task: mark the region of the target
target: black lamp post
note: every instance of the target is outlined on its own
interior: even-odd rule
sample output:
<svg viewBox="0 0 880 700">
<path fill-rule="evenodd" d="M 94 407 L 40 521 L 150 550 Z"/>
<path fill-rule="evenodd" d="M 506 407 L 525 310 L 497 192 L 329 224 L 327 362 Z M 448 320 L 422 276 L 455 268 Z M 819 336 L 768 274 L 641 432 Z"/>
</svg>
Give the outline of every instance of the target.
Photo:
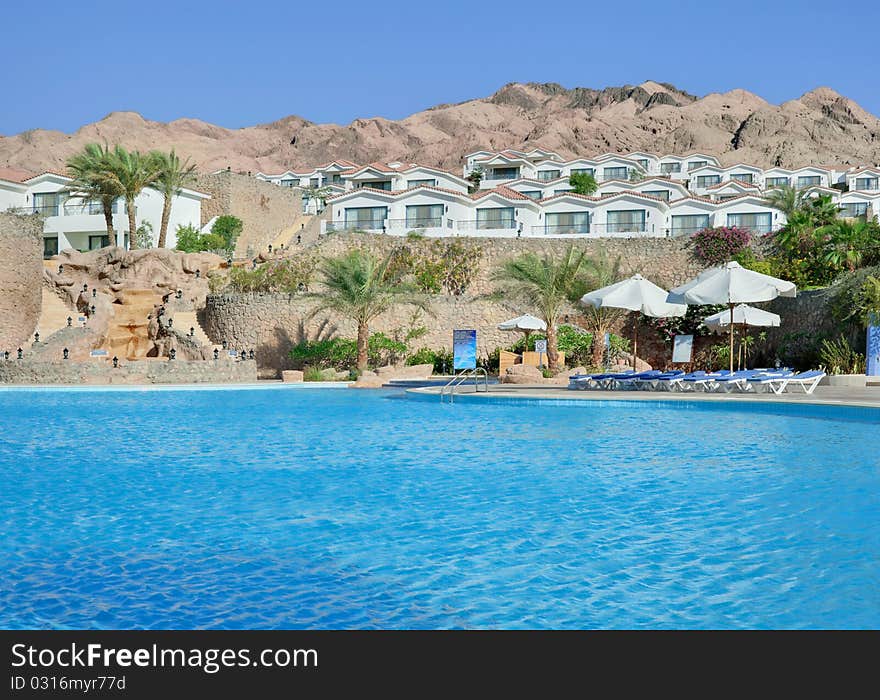
<svg viewBox="0 0 880 700">
<path fill-rule="evenodd" d="M 96 307 L 94 304 L 90 306 L 90 312 L 93 316 L 96 311 Z"/>
<path fill-rule="evenodd" d="M 113 366 L 114 368 L 118 368 L 118 366 L 119 360 L 117 356 L 114 356 L 112 359 Z"/>
<path fill-rule="evenodd" d="M 175 360 L 176 356 L 176 350 L 173 348 L 169 350 L 169 360 Z"/>
<path fill-rule="evenodd" d="M 254 360 L 254 351 L 255 350 L 251 349 L 248 354 L 248 359 L 250 360 Z"/>
<path fill-rule="evenodd" d="M 84 282 L 82 291 L 84 292 L 88 291 L 88 284 Z"/>
<path fill-rule="evenodd" d="M 63 358 L 64 360 L 68 360 L 69 358 L 69 350 L 68 348 L 64 348 L 63 351 Z"/>
<path fill-rule="evenodd" d="M 67 319 L 67 327 L 71 327 L 72 325 L 72 317 L 68 316 Z"/>
<path fill-rule="evenodd" d="M 268 252 L 271 254 L 273 250 L 273 248 L 272 244 L 269 244 L 268 247 Z"/>
<path fill-rule="evenodd" d="M 39 343 L 40 336 L 39 332 L 36 332 L 34 335 L 34 341 L 35 343 Z"/>
<path fill-rule="evenodd" d="M 219 359 L 219 350 L 216 348 L 214 348 L 213 353 L 213 358 L 215 361 Z"/>
<path fill-rule="evenodd" d="M 97 290 L 96 288 L 92 288 L 92 297 L 95 298 L 96 298 Z"/>
<path fill-rule="evenodd" d="M 200 268 L 195 271 L 195 276 L 196 278 L 200 278 L 201 274 Z"/>
<path fill-rule="evenodd" d="M 179 299 L 177 300 L 182 299 L 182 295 L 183 293 L 181 289 L 178 289 L 176 292 L 176 298 Z"/>
<path fill-rule="evenodd" d="M 228 348 L 228 344 L 226 339 L 222 340 L 222 346 L 223 350 L 227 350 Z"/>
<path fill-rule="evenodd" d="M 63 265 L 59 265 L 58 269 L 58 273 L 59 275 L 63 273 Z"/>
<path fill-rule="evenodd" d="M 194 327 L 190 327 L 189 331 L 189 335 L 191 338 L 194 337 Z"/>
<path fill-rule="evenodd" d="M 8 350 L 4 352 L 4 359 L 8 361 L 9 357 L 10 354 Z"/>
<path fill-rule="evenodd" d="M 18 348 L 17 351 L 17 359 L 19 359 L 19 360 L 23 358 L 23 352 L 22 348 Z"/>
<path fill-rule="evenodd" d="M 169 317 L 167 321 L 167 326 L 170 330 L 172 328 L 173 324 L 173 318 L 171 317 Z"/>
</svg>

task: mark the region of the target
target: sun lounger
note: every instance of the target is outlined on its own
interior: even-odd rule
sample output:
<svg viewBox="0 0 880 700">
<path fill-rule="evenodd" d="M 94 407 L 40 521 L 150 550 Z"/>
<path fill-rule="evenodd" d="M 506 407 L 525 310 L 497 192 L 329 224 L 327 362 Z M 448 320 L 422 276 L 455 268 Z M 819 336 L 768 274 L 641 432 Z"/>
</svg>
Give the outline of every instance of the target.
<svg viewBox="0 0 880 700">
<path fill-rule="evenodd" d="M 746 382 L 738 387 L 741 391 L 746 391 L 753 390 L 757 392 L 759 388 L 764 387 L 773 390 L 773 387 L 781 380 L 793 376 L 793 371 L 786 369 L 779 370 L 765 370 L 759 371 L 753 376 L 747 379 Z"/>
<path fill-rule="evenodd" d="M 767 383 L 768 387 L 776 394 L 781 394 L 790 386 L 799 386 L 805 394 L 812 394 L 816 387 L 827 374 L 821 370 L 811 370 L 796 374 L 778 378 Z"/>
<path fill-rule="evenodd" d="M 710 391 L 714 388 L 716 380 L 726 378 L 731 374 L 729 370 L 721 370 L 721 371 L 709 373 L 698 373 L 696 372 L 689 376 L 684 378 L 679 386 L 682 391 L 686 390 L 695 391 L 698 389 L 706 391 Z"/>
<path fill-rule="evenodd" d="M 685 373 L 681 371 L 667 373 L 657 378 L 654 388 L 658 390 L 673 391 L 682 387 L 683 382 L 687 381 L 691 382 L 707 377 L 707 372 L 699 370 L 691 373 Z"/>
<path fill-rule="evenodd" d="M 614 389 L 624 389 L 641 388 L 644 384 L 653 381 L 664 373 L 658 370 L 650 370 L 644 372 L 632 374 L 621 378 L 617 378 L 611 381 Z"/>
</svg>

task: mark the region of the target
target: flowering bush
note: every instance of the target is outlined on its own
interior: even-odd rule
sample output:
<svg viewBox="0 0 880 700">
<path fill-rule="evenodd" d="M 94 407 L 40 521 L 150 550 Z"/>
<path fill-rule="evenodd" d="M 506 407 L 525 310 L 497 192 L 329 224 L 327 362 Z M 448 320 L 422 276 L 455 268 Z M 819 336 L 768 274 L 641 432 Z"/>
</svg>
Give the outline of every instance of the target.
<svg viewBox="0 0 880 700">
<path fill-rule="evenodd" d="M 694 257 L 702 263 L 710 266 L 722 264 L 730 260 L 748 248 L 751 242 L 751 234 L 746 230 L 735 227 L 717 227 L 704 229 L 694 234 L 691 240 Z"/>
</svg>

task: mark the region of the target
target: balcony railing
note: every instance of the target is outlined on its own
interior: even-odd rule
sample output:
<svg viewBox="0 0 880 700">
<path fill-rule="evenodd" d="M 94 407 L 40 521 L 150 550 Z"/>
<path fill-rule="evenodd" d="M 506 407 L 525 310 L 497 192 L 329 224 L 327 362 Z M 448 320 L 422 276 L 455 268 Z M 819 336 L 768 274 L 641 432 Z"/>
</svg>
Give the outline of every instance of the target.
<svg viewBox="0 0 880 700">
<path fill-rule="evenodd" d="M 410 217 L 402 219 L 388 219 L 388 227 L 391 229 L 398 229 L 402 228 L 411 229 L 436 228 L 443 226 L 443 217 Z"/>
<path fill-rule="evenodd" d="M 853 189 L 856 191 L 874 191 L 880 189 L 880 180 L 875 179 L 873 180 L 856 180 Z"/>
<path fill-rule="evenodd" d="M 540 225 L 532 226 L 532 231 L 533 235 L 582 235 L 591 233 L 591 229 L 590 224 L 574 224 L 570 225 L 558 224 L 556 225 Z"/>
<path fill-rule="evenodd" d="M 90 203 L 86 204 L 78 203 L 65 203 L 63 207 L 63 212 L 65 216 L 80 215 L 96 215 L 103 216 L 104 212 L 103 206 L 99 203 Z M 111 209 L 111 213 L 116 214 L 120 207 L 115 203 Z"/>
<path fill-rule="evenodd" d="M 756 224 L 750 225 L 741 223 L 737 224 L 733 223 L 728 223 L 727 226 L 736 228 L 747 231 L 755 235 L 761 235 L 769 233 L 773 230 L 772 224 Z"/>
<path fill-rule="evenodd" d="M 384 220 L 366 220 L 368 221 L 345 222 L 327 222 L 325 230 L 328 233 L 334 232 L 359 231 L 381 231 L 385 229 Z"/>
<path fill-rule="evenodd" d="M 648 231 L 648 225 L 644 222 L 621 222 L 619 223 L 591 224 L 591 232 L 599 235 L 606 234 L 637 233 L 644 233 Z"/>
<path fill-rule="evenodd" d="M 710 225 L 695 226 L 676 226 L 670 229 L 670 236 L 672 237 L 689 236 L 710 227 Z"/>
<path fill-rule="evenodd" d="M 515 220 L 492 220 L 488 221 L 466 220 L 461 220 L 456 222 L 456 226 L 459 230 L 463 229 L 480 230 L 511 230 L 516 229 L 518 224 Z"/>
<path fill-rule="evenodd" d="M 484 174 L 484 180 L 511 180 L 518 179 L 521 175 L 518 173 L 501 173 L 501 174 L 490 171 Z"/>
</svg>

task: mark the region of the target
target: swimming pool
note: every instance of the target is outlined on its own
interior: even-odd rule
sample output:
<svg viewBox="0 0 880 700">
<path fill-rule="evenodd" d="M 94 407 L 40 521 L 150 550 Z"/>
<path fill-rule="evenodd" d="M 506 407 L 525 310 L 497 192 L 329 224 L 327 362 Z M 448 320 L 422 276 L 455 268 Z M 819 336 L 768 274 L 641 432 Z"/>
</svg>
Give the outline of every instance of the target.
<svg viewBox="0 0 880 700">
<path fill-rule="evenodd" d="M 453 407 L 395 391 L 253 390 L 230 391 L 1 391 L 0 407 L 0 628 L 357 628 L 880 627 L 880 460 L 875 441 L 878 413 L 863 409 L 715 404 L 675 405 L 643 403 L 513 404 L 459 401 Z"/>
</svg>

